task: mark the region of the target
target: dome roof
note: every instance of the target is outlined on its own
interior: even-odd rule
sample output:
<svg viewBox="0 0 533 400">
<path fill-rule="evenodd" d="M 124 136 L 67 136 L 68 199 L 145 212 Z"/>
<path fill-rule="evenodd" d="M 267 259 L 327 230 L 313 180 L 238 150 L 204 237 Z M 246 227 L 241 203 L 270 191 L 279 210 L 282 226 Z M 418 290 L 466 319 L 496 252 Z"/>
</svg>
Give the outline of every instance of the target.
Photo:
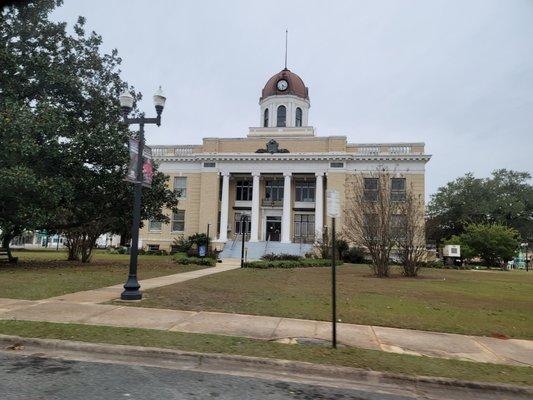
<svg viewBox="0 0 533 400">
<path fill-rule="evenodd" d="M 305 99 L 309 99 L 308 90 L 303 81 L 298 75 L 285 68 L 281 71 L 270 78 L 267 82 L 262 91 L 262 94 L 260 100 L 273 95 L 284 95 L 288 94 L 297 96 Z M 277 89 L 277 83 L 282 79 L 287 81 L 288 85 L 287 89 L 282 91 Z"/>
</svg>

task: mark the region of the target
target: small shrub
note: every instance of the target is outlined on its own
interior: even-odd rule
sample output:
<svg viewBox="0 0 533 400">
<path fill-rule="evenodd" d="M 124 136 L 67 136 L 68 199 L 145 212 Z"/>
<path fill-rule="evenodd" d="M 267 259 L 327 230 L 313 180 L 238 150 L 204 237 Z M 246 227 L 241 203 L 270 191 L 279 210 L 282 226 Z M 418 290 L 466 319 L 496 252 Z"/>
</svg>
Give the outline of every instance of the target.
<svg viewBox="0 0 533 400">
<path fill-rule="evenodd" d="M 435 268 L 440 269 L 444 268 L 444 264 L 442 260 L 434 260 L 436 261 L 432 261 L 426 262 L 422 265 L 427 268 Z"/>
<path fill-rule="evenodd" d="M 210 243 L 210 238 L 204 233 L 197 233 L 190 236 L 189 236 L 188 240 L 191 244 L 192 245 L 201 246 L 205 245 L 206 246 Z"/>
<path fill-rule="evenodd" d="M 190 249 L 186 251 L 187 257 L 198 257 L 199 253 L 197 248 L 190 248 Z"/>
<path fill-rule="evenodd" d="M 365 261 L 365 254 L 364 250 L 359 247 L 354 246 L 354 247 L 349 248 L 349 249 L 345 254 L 343 258 L 344 262 L 355 263 L 364 263 Z"/>
<path fill-rule="evenodd" d="M 168 252 L 165 250 L 146 250 L 148 251 L 144 251 L 142 254 L 148 255 L 152 255 L 161 256 L 168 255 Z M 141 254 L 140 251 L 139 254 Z"/>
<path fill-rule="evenodd" d="M 175 262 L 180 265 L 189 265 L 210 266 L 215 266 L 216 264 L 216 259 L 211 258 L 207 257 L 202 258 L 198 257 L 192 257 L 178 256 L 174 258 Z"/>
<path fill-rule="evenodd" d="M 120 254 L 128 254 L 129 252 L 129 248 L 127 247 L 124 246 L 117 248 L 117 253 Z"/>
<path fill-rule="evenodd" d="M 183 236 L 179 236 L 179 237 L 174 238 L 172 246 L 172 252 L 181 252 L 186 253 L 192 247 L 193 243 L 188 239 Z"/>
<path fill-rule="evenodd" d="M 280 254 L 266 254 L 261 257 L 261 260 L 268 261 L 285 261 L 283 260 L 297 261 L 302 259 L 302 257 L 297 255 L 287 254 L 284 253 Z"/>
<path fill-rule="evenodd" d="M 339 259 L 344 259 L 350 249 L 349 245 L 347 241 L 343 239 L 337 239 L 336 242 L 336 246 L 337 252 Z"/>
<path fill-rule="evenodd" d="M 298 260 L 282 260 L 264 261 L 266 260 L 258 261 L 244 262 L 244 268 L 270 269 L 271 268 L 297 268 L 320 267 L 327 267 L 331 266 L 331 260 L 325 259 L 302 259 Z M 343 264 L 340 263 L 336 265 Z"/>
</svg>

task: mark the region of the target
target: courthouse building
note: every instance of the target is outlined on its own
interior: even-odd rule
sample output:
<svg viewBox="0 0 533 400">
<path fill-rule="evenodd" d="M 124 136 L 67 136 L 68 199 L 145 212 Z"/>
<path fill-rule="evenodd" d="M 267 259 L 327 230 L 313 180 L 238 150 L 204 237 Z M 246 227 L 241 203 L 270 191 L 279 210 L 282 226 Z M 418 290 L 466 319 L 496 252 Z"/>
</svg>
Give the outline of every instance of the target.
<svg viewBox="0 0 533 400">
<path fill-rule="evenodd" d="M 259 101 L 259 126 L 250 128 L 246 136 L 234 138 L 204 138 L 201 144 L 152 146 L 154 159 L 160 165 L 159 169 L 171 177 L 171 185 L 182 193 L 177 212 L 169 214 L 171 221 L 168 225 L 157 221 L 146 221 L 140 235 L 143 248 L 170 249 L 174 238 L 207 231 L 218 248 L 225 248 L 223 255 L 236 257 L 240 248 L 235 243 L 243 232 L 247 234 L 249 252 L 257 257 L 265 252 L 280 252 L 301 253 L 308 250 L 312 243 L 320 238 L 331 222 L 327 215 L 325 195 L 327 189 L 336 189 L 340 195 L 342 210 L 347 186 L 353 174 L 363 174 L 385 168 L 397 176 L 392 184 L 399 192 L 409 187 L 424 196 L 424 178 L 425 164 L 431 157 L 424 152 L 424 143 L 348 143 L 346 136 L 317 136 L 314 128 L 308 124 L 310 105 L 309 90 L 299 76 L 285 68 L 270 78 L 264 86 Z M 337 222 L 338 230 L 342 229 L 342 214 Z"/>
</svg>

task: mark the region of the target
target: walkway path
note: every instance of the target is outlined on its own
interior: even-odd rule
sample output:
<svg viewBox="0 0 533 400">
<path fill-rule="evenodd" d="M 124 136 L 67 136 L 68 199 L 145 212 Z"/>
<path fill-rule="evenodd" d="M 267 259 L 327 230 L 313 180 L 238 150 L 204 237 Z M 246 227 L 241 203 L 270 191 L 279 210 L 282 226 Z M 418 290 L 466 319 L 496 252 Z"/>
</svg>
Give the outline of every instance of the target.
<svg viewBox="0 0 533 400">
<path fill-rule="evenodd" d="M 139 282 L 141 286 L 141 290 L 146 290 L 178 283 L 218 273 L 240 268 L 240 260 L 231 260 L 224 260 L 224 262 L 213 267 L 192 271 L 146 279 Z M 101 303 L 120 298 L 123 288 L 123 284 L 117 284 L 117 285 L 91 290 L 67 294 L 47 299 L 49 301 L 67 301 L 79 303 Z"/>
<path fill-rule="evenodd" d="M 121 284 L 110 287 L 66 295 L 38 301 L 7 299 L 0 299 L 0 319 L 10 319 L 142 328 L 181 332 L 204 333 L 225 335 L 290 342 L 295 338 L 306 338 L 331 340 L 331 322 L 263 316 L 210 312 L 199 312 L 112 305 L 96 304 L 118 298 L 122 289 Z M 340 343 L 347 345 L 390 352 L 503 364 L 533 366 L 533 341 L 516 339 L 504 340 L 492 338 L 374 326 L 338 323 L 338 338 Z M 155 278 L 141 281 L 141 288 L 146 289 L 169 285 L 212 274 L 238 268 L 238 260 L 226 260 L 223 264 L 201 270 Z"/>
</svg>

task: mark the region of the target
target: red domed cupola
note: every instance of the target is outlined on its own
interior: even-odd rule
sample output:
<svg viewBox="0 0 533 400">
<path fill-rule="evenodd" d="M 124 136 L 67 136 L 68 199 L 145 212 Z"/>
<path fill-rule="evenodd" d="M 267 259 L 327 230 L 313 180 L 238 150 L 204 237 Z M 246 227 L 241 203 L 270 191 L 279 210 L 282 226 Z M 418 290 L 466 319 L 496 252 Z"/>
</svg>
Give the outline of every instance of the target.
<svg viewBox="0 0 533 400">
<path fill-rule="evenodd" d="M 296 74 L 286 68 L 281 71 L 270 78 L 267 82 L 262 91 L 260 101 L 270 96 L 277 95 L 293 95 L 304 99 L 309 100 L 308 88 L 305 85 L 302 79 Z"/>
</svg>

